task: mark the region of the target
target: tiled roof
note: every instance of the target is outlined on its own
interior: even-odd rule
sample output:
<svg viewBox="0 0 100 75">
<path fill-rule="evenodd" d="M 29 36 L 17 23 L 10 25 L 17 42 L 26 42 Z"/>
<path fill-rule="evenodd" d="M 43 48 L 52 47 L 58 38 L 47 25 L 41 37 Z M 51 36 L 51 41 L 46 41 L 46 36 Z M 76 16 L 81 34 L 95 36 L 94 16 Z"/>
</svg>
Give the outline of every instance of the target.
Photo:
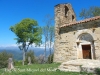
<svg viewBox="0 0 100 75">
<path fill-rule="evenodd" d="M 84 20 L 79 21 L 70 23 L 69 24 L 65 24 L 62 26 L 59 27 L 62 28 L 68 26 L 79 24 L 84 23 L 91 21 L 97 20 L 100 19 L 100 16 L 96 16 L 96 17 L 89 18 Z"/>
</svg>

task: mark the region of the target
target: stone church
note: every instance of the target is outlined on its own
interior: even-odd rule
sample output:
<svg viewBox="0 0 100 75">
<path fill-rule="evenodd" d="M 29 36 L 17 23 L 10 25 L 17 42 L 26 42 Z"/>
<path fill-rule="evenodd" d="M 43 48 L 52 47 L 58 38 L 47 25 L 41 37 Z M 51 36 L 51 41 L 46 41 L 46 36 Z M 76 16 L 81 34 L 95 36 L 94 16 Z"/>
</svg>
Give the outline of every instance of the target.
<svg viewBox="0 0 100 75">
<path fill-rule="evenodd" d="M 55 45 L 54 58 L 54 62 L 62 62 L 71 60 L 82 59 L 83 59 L 100 60 L 100 16 L 98 16 L 86 19 L 80 21 L 76 21 L 76 16 L 72 7 L 71 4 L 67 3 L 69 4 L 59 4 L 55 6 Z"/>
</svg>

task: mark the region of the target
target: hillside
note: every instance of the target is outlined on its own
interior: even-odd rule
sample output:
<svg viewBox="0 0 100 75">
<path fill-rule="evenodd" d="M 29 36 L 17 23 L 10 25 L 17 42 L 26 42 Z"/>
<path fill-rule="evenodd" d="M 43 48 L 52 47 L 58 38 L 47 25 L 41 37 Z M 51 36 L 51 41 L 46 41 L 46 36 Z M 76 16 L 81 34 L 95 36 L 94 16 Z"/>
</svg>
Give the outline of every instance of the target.
<svg viewBox="0 0 100 75">
<path fill-rule="evenodd" d="M 17 47 L 0 47 L 0 52 L 4 51 L 8 51 L 6 52 L 13 54 L 14 59 L 17 60 L 22 60 L 22 51 L 18 49 L 20 48 Z M 33 50 L 36 57 L 37 57 L 42 54 L 44 54 L 44 48 L 38 48 L 34 47 L 36 48 L 31 47 L 31 49 L 30 47 L 28 51 L 31 50 Z M 49 54 L 49 50 L 46 51 L 47 57 Z M 53 54 L 53 51 L 52 52 Z"/>
</svg>

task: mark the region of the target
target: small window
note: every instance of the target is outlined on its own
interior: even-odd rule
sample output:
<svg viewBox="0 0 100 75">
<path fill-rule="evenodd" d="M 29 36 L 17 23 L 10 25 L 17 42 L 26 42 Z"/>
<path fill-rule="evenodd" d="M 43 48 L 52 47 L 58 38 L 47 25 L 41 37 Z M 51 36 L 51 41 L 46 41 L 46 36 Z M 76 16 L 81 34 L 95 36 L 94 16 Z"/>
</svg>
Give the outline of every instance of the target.
<svg viewBox="0 0 100 75">
<path fill-rule="evenodd" d="M 65 16 L 67 17 L 68 16 L 68 12 L 69 10 L 67 6 L 65 6 Z"/>
<path fill-rule="evenodd" d="M 72 15 L 72 21 L 73 21 L 75 17 Z"/>
</svg>

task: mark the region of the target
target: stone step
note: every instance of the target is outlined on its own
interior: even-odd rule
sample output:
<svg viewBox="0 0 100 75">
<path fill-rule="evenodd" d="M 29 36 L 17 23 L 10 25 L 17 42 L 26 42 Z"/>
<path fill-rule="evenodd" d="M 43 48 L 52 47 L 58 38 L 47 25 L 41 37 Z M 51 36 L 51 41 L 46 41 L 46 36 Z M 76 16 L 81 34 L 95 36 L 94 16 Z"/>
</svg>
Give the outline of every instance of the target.
<svg viewBox="0 0 100 75">
<path fill-rule="evenodd" d="M 60 70 L 63 71 L 70 71 L 77 72 L 84 71 L 88 72 L 95 73 L 95 69 L 98 68 L 100 68 L 100 60 L 90 60 L 86 59 L 84 60 L 72 60 L 67 62 L 63 62 L 59 67 Z"/>
</svg>

